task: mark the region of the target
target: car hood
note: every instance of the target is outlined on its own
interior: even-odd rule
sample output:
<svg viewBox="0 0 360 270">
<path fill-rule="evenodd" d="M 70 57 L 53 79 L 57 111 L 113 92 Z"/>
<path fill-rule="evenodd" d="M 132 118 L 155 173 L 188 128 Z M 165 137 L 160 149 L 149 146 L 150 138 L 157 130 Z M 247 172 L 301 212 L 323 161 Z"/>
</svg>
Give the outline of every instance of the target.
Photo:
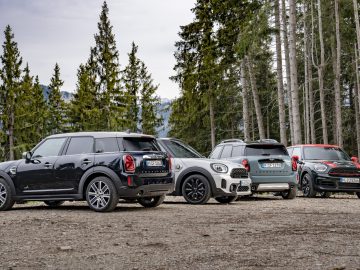
<svg viewBox="0 0 360 270">
<path fill-rule="evenodd" d="M 0 162 L 0 170 L 5 171 L 11 166 L 17 165 L 20 161 L 21 160 L 14 160 L 16 161 L 12 161 Z"/>
<path fill-rule="evenodd" d="M 340 167 L 353 168 L 357 168 L 357 165 L 355 164 L 351 161 L 343 161 L 335 160 L 337 161 L 331 160 L 307 160 L 307 162 L 316 163 L 321 163 L 327 165 L 331 167 Z"/>
</svg>

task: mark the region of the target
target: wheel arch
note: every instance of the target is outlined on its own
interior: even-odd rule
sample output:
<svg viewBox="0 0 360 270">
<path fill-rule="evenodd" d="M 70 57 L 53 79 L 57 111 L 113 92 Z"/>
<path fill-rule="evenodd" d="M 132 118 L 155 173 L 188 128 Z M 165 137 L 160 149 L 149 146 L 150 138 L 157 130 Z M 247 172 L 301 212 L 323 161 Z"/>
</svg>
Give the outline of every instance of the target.
<svg viewBox="0 0 360 270">
<path fill-rule="evenodd" d="M 114 184 L 118 193 L 119 189 L 122 185 L 120 178 L 114 171 L 106 167 L 98 166 L 99 167 L 94 167 L 93 169 L 86 172 L 85 173 L 80 180 L 78 193 L 83 197 L 81 198 L 85 198 L 85 192 L 88 185 L 94 178 L 103 176 L 109 178 Z"/>
<path fill-rule="evenodd" d="M 192 175 L 196 175 L 197 174 L 201 175 L 206 178 L 209 182 L 211 189 L 211 195 L 213 196 L 214 193 L 216 189 L 216 185 L 214 180 L 212 176 L 207 170 L 200 167 L 190 167 L 181 172 L 177 179 L 175 187 L 175 195 L 177 195 L 181 196 L 182 194 L 182 186 L 186 178 Z"/>
<path fill-rule="evenodd" d="M 15 185 L 11 178 L 8 174 L 3 171 L 0 171 L 0 178 L 4 179 L 9 185 L 11 189 L 13 196 L 16 196 L 16 190 Z"/>
</svg>

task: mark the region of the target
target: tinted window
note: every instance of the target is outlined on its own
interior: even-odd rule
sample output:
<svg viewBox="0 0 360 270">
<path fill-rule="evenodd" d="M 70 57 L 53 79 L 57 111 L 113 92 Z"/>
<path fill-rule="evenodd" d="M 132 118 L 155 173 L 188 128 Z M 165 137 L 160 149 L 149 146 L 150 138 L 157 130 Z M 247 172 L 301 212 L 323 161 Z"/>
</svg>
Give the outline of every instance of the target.
<svg viewBox="0 0 360 270">
<path fill-rule="evenodd" d="M 201 158 L 201 155 L 191 148 L 186 146 L 183 144 L 173 141 L 168 140 L 164 140 L 163 142 L 170 150 L 175 158 Z"/>
<path fill-rule="evenodd" d="M 295 148 L 293 148 L 292 156 L 298 156 L 300 160 L 301 158 L 302 160 L 301 149 L 302 148 L 297 147 Z"/>
<path fill-rule="evenodd" d="M 219 156 L 222 150 L 223 146 L 217 146 L 213 151 L 210 156 L 210 158 L 216 159 L 220 157 Z"/>
<path fill-rule="evenodd" d="M 244 151 L 244 146 L 234 146 L 232 152 L 232 157 L 235 157 L 242 156 Z"/>
<path fill-rule="evenodd" d="M 58 156 L 63 145 L 66 140 L 66 138 L 56 138 L 52 139 L 48 139 L 45 141 L 34 151 L 33 156 L 34 158 L 43 157 L 54 156 Z"/>
<path fill-rule="evenodd" d="M 155 139 L 151 138 L 143 137 L 130 137 L 128 138 L 122 138 L 122 145 L 124 149 L 124 151 L 159 151 L 159 149 L 156 143 Z M 120 142 L 121 144 L 121 140 L 120 138 Z"/>
<path fill-rule="evenodd" d="M 118 152 L 119 150 L 119 148 L 118 143 L 116 138 L 101 138 L 95 140 L 95 151 L 96 153 L 109 152 Z"/>
<path fill-rule="evenodd" d="M 221 158 L 227 158 L 231 157 L 232 147 L 232 145 L 226 145 L 226 147 L 225 145 L 221 155 Z"/>
<path fill-rule="evenodd" d="M 66 155 L 73 155 L 80 154 L 93 153 L 93 138 L 91 137 L 72 137 L 67 150 Z"/>
<path fill-rule="evenodd" d="M 288 155 L 288 153 L 284 145 L 269 145 L 265 144 L 263 145 L 259 144 L 261 145 L 248 145 L 246 146 L 245 155 L 248 156 L 260 156 L 279 155 Z"/>
<path fill-rule="evenodd" d="M 311 160 L 350 160 L 349 156 L 344 152 L 341 149 L 333 147 L 304 147 L 304 159 Z"/>
</svg>

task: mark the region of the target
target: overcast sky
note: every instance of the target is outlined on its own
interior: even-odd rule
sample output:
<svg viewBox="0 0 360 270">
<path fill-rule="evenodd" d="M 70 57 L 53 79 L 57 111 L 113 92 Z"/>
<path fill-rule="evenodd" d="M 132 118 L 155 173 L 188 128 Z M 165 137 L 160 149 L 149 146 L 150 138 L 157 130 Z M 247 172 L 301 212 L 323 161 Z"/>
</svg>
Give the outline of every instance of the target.
<svg viewBox="0 0 360 270">
<path fill-rule="evenodd" d="M 93 35 L 97 32 L 97 24 L 103 1 L 99 0 L 0 0 L 0 28 L 1 32 L 0 41 L 2 45 L 4 41 L 3 32 L 7 24 L 11 25 L 22 56 L 24 61 L 29 63 L 30 69 L 33 75 L 38 75 L 42 84 L 48 85 L 56 62 L 60 65 L 62 78 L 65 82 L 62 90 L 74 91 L 76 86 L 76 74 L 79 64 L 86 62 L 89 55 L 90 47 L 94 45 Z M 175 63 L 173 55 L 175 49 L 174 44 L 178 38 L 179 26 L 192 22 L 193 16 L 190 10 L 194 5 L 195 0 L 108 0 L 109 14 L 120 55 L 121 69 L 127 64 L 127 54 L 131 48 L 131 42 L 134 41 L 139 47 L 139 56 L 145 63 L 152 74 L 155 82 L 160 84 L 158 94 L 163 98 L 173 98 L 179 94 L 178 86 L 169 80 L 169 76 L 173 75 L 173 67 Z"/>
</svg>

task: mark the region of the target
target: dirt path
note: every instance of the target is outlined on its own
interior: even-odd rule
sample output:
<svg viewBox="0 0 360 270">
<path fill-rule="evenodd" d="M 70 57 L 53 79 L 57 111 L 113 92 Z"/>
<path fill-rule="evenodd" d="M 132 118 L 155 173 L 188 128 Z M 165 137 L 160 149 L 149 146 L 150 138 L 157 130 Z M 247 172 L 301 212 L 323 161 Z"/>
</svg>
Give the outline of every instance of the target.
<svg viewBox="0 0 360 270">
<path fill-rule="evenodd" d="M 249 200 L 239 201 L 229 205 L 221 205 L 212 200 L 208 204 L 199 206 L 188 205 L 180 198 L 169 197 L 165 204 L 156 209 L 145 209 L 135 204 L 119 204 L 115 212 L 103 214 L 90 211 L 85 203 L 68 203 L 57 209 L 50 210 L 41 203 L 30 205 L 16 205 L 12 211 L 0 212 L 0 269 L 237 269 L 360 269 L 360 200 L 353 196 L 338 196 L 327 199 L 306 199 L 301 197 L 291 201 L 286 201 L 276 197 L 261 196 Z"/>
</svg>

